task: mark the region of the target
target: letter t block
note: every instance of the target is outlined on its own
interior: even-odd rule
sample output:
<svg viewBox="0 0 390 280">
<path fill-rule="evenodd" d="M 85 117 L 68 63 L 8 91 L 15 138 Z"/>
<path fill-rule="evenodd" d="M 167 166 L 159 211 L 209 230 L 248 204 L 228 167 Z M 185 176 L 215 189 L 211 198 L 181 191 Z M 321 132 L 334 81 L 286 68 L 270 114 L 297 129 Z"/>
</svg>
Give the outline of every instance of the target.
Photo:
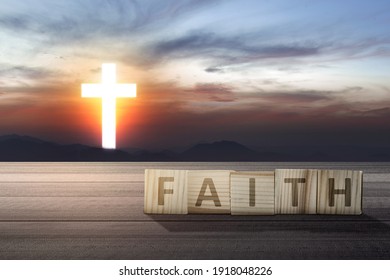
<svg viewBox="0 0 390 280">
<path fill-rule="evenodd" d="M 317 198 L 317 170 L 303 169 L 277 169 L 275 175 L 275 212 L 278 214 L 316 214 Z"/>
<path fill-rule="evenodd" d="M 144 209 L 145 214 L 188 214 L 187 199 L 187 170 L 168 170 L 146 169 L 145 174 Z"/>
</svg>

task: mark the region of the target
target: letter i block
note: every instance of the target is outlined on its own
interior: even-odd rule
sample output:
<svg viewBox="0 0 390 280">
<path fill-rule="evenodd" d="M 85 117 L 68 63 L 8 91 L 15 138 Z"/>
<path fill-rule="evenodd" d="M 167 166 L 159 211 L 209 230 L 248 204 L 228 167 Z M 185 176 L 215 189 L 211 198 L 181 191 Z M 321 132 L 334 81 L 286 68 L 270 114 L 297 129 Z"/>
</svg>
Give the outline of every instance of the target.
<svg viewBox="0 0 390 280">
<path fill-rule="evenodd" d="M 360 215 L 362 212 L 362 188 L 363 178 L 362 180 L 363 173 L 362 171 L 328 170 L 320 170 L 319 173 L 318 195 L 317 202 L 317 214 L 337 214 Z"/>
<path fill-rule="evenodd" d="M 275 211 L 274 201 L 275 197 L 275 172 L 231 172 L 231 215 L 274 215 Z"/>
<path fill-rule="evenodd" d="M 275 175 L 275 212 L 278 214 L 316 214 L 317 201 L 317 170 L 303 169 L 277 169 Z"/>
<path fill-rule="evenodd" d="M 219 171 L 209 170 L 202 171 L 188 171 L 188 212 L 191 213 L 230 214 L 230 171 L 228 170 Z"/>
<path fill-rule="evenodd" d="M 187 199 L 187 170 L 166 170 L 146 169 L 145 172 L 144 207 L 144 212 L 148 214 L 188 214 Z"/>
</svg>

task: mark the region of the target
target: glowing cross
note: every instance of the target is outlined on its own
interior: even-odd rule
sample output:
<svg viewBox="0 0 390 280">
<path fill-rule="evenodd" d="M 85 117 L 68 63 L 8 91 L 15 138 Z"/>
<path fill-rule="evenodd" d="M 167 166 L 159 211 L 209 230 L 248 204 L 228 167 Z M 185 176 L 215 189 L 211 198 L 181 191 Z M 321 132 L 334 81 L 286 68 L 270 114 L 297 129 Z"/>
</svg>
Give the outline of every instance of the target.
<svg viewBox="0 0 390 280">
<path fill-rule="evenodd" d="M 82 97 L 98 97 L 102 98 L 102 147 L 106 149 L 116 149 L 116 98 L 127 97 L 136 97 L 136 84 L 116 84 L 116 64 L 102 64 L 102 84 L 82 84 Z"/>
</svg>

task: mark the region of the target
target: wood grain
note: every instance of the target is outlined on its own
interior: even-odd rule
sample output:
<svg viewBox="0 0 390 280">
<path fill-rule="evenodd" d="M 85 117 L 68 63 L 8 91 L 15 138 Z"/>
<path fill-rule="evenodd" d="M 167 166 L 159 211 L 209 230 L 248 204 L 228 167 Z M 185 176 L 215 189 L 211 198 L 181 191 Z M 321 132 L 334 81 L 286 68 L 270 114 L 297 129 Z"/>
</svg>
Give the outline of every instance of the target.
<svg viewBox="0 0 390 280">
<path fill-rule="evenodd" d="M 231 215 L 274 215 L 275 211 L 274 203 L 275 195 L 275 172 L 271 171 L 269 172 L 265 171 L 261 172 L 231 172 Z"/>
<path fill-rule="evenodd" d="M 188 214 L 187 197 L 187 170 L 171 170 L 145 169 L 145 176 L 144 212 L 148 214 Z"/>
<path fill-rule="evenodd" d="M 229 214 L 231 210 L 230 209 L 230 171 L 226 170 L 197 170 L 197 171 L 188 171 L 188 213 L 202 213 Z"/>
<path fill-rule="evenodd" d="M 164 259 L 315 259 L 390 259 L 390 163 L 341 163 L 245 162 L 175 162 L 169 163 L 151 162 L 101 163 L 0 163 L 0 174 L 8 174 L 7 181 L 0 181 L 0 259 L 141 259 L 159 260 Z M 165 169 L 206 170 L 234 170 L 243 171 L 252 170 L 265 171 L 277 168 L 292 169 L 319 169 L 364 170 L 363 215 L 277 215 L 273 216 L 189 215 L 166 215 L 144 214 L 144 169 Z M 22 182 L 17 179 L 23 174 L 35 180 Z M 60 181 L 61 175 L 72 174 L 65 181 Z M 51 174 L 54 181 L 47 180 L 47 174 Z"/>
<path fill-rule="evenodd" d="M 362 193 L 363 175 L 362 171 L 340 170 L 319 170 L 319 177 L 317 205 L 317 213 L 323 214 L 362 215 Z"/>
<path fill-rule="evenodd" d="M 316 214 L 317 198 L 317 170 L 305 169 L 276 169 L 275 174 L 275 212 L 278 214 Z"/>
</svg>

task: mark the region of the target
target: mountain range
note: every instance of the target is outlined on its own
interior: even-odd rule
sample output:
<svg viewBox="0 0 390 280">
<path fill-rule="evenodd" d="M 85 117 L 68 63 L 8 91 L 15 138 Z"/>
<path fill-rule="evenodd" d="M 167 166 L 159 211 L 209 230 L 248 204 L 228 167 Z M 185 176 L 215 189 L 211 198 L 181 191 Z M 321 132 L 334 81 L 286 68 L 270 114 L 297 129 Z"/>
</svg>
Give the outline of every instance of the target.
<svg viewBox="0 0 390 280">
<path fill-rule="evenodd" d="M 94 161 L 208 161 L 337 161 L 341 162 L 354 161 L 366 161 L 370 162 L 383 161 L 390 161 L 390 147 L 384 147 L 340 146 L 328 146 L 324 147 L 310 146 L 291 146 L 270 147 L 250 148 L 236 142 L 230 141 L 221 141 L 210 143 L 197 144 L 190 148 L 182 152 L 165 151 L 157 152 L 140 149 L 110 150 L 78 144 L 63 145 L 28 136 L 12 135 L 0 136 L 0 161 L 53 161 L 57 162 L 64 161 L 83 161 L 87 162 Z"/>
</svg>

